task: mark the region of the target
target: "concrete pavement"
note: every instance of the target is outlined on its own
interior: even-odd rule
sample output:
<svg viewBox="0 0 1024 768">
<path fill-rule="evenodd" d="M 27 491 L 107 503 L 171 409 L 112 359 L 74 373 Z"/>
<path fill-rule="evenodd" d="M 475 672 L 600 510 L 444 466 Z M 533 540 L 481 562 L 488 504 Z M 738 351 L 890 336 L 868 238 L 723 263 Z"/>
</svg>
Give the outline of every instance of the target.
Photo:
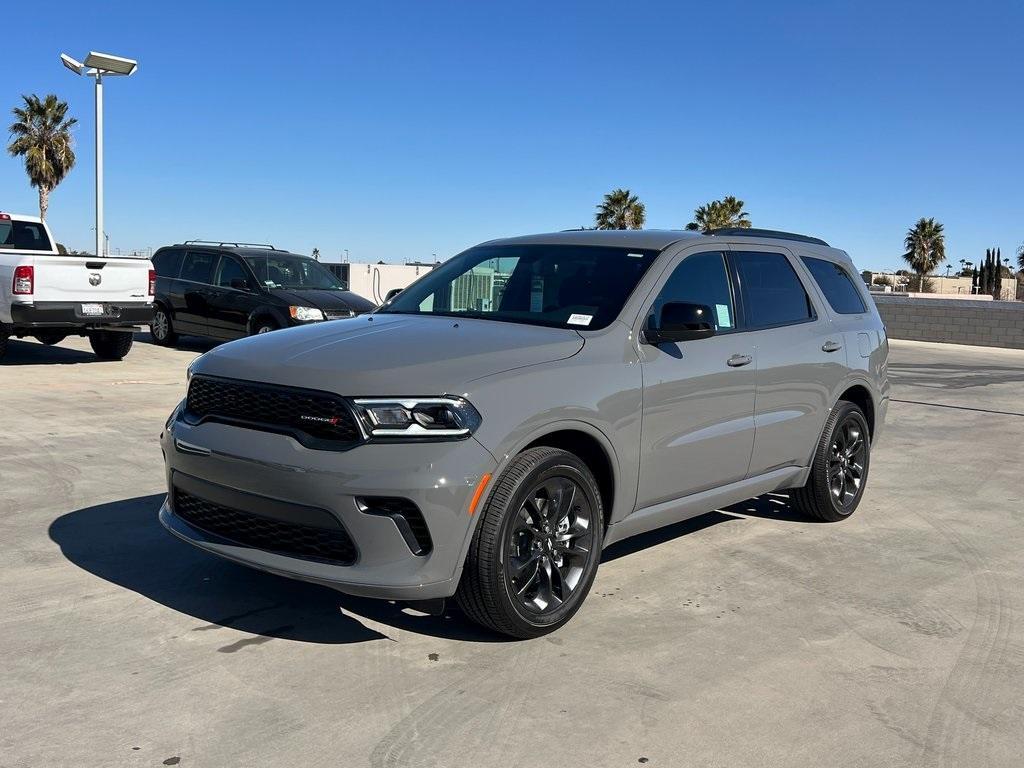
<svg viewBox="0 0 1024 768">
<path fill-rule="evenodd" d="M 455 612 L 436 618 L 251 571 L 198 552 L 165 533 L 155 519 L 164 484 L 157 434 L 185 387 L 185 366 L 204 346 L 170 351 L 139 342 L 123 363 L 96 362 L 79 339 L 54 348 L 13 340 L 0 377 L 0 766 L 556 766 L 1019 766 L 1024 752 L 1024 509 L 1024 351 L 894 341 L 890 369 L 895 391 L 886 431 L 874 454 L 868 491 L 854 519 L 837 525 L 809 523 L 791 513 L 782 495 L 765 497 L 621 544 L 608 551 L 590 597 L 575 621 L 551 637 L 529 642 L 505 642 L 476 628 Z"/>
</svg>

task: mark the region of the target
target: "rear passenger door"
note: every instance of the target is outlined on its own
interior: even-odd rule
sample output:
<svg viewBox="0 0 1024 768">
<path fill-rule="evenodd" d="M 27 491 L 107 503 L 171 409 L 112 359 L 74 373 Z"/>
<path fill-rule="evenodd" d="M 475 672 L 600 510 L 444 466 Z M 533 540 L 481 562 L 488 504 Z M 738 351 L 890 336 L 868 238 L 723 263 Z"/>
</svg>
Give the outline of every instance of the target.
<svg viewBox="0 0 1024 768">
<path fill-rule="evenodd" d="M 731 254 L 739 286 L 745 327 L 756 350 L 757 365 L 754 445 L 748 475 L 755 476 L 782 467 L 807 465 L 818 440 L 830 407 L 832 394 L 846 375 L 846 361 L 842 334 L 838 334 L 815 300 L 817 294 L 805 283 L 792 252 L 780 247 L 733 247 Z"/>
<path fill-rule="evenodd" d="M 219 257 L 217 252 L 189 249 L 185 255 L 179 280 L 181 293 L 180 307 L 175 307 L 178 329 L 183 332 L 206 335 L 210 333 L 208 320 L 210 299 L 212 291 L 212 282 Z"/>
</svg>

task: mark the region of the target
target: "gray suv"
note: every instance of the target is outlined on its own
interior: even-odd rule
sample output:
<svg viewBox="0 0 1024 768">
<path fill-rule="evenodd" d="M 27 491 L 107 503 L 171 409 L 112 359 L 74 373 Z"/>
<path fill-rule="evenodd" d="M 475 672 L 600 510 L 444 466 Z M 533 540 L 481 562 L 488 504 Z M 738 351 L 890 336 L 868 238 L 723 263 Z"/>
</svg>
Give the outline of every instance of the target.
<svg viewBox="0 0 1024 768">
<path fill-rule="evenodd" d="M 888 403 L 887 343 L 882 322 L 848 255 L 813 237 L 745 229 L 699 234 L 674 231 L 576 231 L 491 241 L 456 255 L 370 315 L 233 341 L 200 356 L 190 368 L 187 398 L 174 410 L 161 437 L 170 491 L 159 516 L 170 532 L 205 550 L 240 563 L 364 596 L 416 602 L 435 609 L 452 595 L 467 616 L 499 632 L 522 638 L 549 633 L 573 617 L 593 583 L 603 548 L 622 539 L 764 493 L 788 490 L 792 507 L 818 520 L 839 521 L 853 513 L 865 491 L 871 447 L 882 426 Z"/>
</svg>

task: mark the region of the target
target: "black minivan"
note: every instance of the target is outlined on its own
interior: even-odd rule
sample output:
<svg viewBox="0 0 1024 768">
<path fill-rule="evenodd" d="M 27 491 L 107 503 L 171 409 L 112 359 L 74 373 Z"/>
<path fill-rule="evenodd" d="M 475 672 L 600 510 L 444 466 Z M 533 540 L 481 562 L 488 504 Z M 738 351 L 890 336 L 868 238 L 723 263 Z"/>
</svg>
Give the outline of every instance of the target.
<svg viewBox="0 0 1024 768">
<path fill-rule="evenodd" d="M 191 240 L 181 244 L 160 248 L 152 257 L 157 277 L 151 333 L 156 344 L 169 345 L 175 342 L 178 334 L 204 336 L 217 339 L 232 339 L 307 323 L 351 317 L 375 309 L 375 304 L 347 290 L 341 281 L 315 259 L 266 246 Z"/>
</svg>

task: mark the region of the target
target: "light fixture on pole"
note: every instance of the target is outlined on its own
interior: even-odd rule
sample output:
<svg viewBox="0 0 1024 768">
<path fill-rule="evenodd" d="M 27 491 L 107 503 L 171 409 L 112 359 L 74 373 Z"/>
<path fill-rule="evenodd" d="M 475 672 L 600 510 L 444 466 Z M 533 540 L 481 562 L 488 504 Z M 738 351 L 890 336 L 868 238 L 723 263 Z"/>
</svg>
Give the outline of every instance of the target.
<svg viewBox="0 0 1024 768">
<path fill-rule="evenodd" d="M 137 61 L 126 58 L 98 52 L 89 52 L 83 64 L 63 52 L 60 57 L 62 64 L 68 69 L 78 75 L 86 75 L 94 78 L 95 84 L 95 209 L 96 255 L 101 258 L 107 254 L 104 239 L 103 212 L 103 78 L 109 76 L 131 76 L 137 69 Z"/>
</svg>

